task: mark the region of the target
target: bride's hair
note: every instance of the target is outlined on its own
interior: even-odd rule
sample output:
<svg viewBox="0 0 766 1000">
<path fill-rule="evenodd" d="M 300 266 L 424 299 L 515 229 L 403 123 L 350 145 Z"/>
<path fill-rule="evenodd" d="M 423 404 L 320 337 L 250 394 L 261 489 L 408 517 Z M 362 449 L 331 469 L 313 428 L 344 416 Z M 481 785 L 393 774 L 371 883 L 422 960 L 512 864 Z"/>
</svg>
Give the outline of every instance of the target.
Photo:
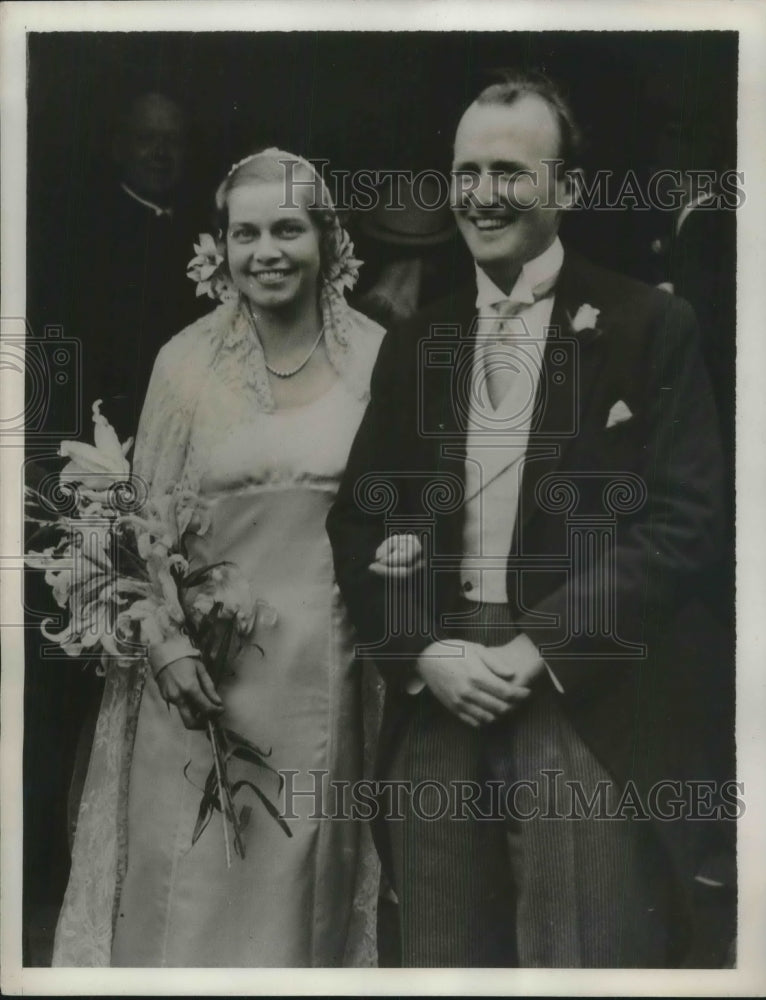
<svg viewBox="0 0 766 1000">
<path fill-rule="evenodd" d="M 215 199 L 217 239 L 222 243 L 225 257 L 225 242 L 228 225 L 228 196 L 234 188 L 248 184 L 267 183 L 283 184 L 285 188 L 285 207 L 304 206 L 319 233 L 322 272 L 326 277 L 337 255 L 335 234 L 338 223 L 335 208 L 328 190 L 317 171 L 303 159 L 295 155 L 278 149 L 271 148 L 252 155 L 234 165 L 216 190 Z"/>
</svg>

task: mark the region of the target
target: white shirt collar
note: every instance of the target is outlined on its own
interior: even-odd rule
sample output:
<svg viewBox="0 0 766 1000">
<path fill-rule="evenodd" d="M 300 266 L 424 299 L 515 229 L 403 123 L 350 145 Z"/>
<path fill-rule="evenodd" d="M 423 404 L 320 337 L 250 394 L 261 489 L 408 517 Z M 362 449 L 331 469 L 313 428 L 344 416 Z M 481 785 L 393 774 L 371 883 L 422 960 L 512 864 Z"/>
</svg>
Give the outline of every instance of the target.
<svg viewBox="0 0 766 1000">
<path fill-rule="evenodd" d="M 121 187 L 123 191 L 136 201 L 146 207 L 152 210 L 157 217 L 165 216 L 172 219 L 173 213 L 172 208 L 162 207 L 146 199 L 139 195 L 123 182 L 121 182 Z"/>
<path fill-rule="evenodd" d="M 535 301 L 534 289 L 540 285 L 554 282 L 563 264 L 564 250 L 558 235 L 549 247 L 539 255 L 524 264 L 509 295 L 507 295 L 494 283 L 480 266 L 475 265 L 477 289 L 476 307 L 480 310 L 501 301 L 527 302 L 531 304 Z"/>
</svg>

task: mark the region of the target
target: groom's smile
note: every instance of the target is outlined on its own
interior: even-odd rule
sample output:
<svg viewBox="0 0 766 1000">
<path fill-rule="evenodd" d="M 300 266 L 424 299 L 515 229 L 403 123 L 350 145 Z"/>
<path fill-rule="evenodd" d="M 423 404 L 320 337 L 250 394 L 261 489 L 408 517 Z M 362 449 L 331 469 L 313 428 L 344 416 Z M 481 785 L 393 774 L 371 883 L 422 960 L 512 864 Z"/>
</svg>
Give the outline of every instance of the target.
<svg viewBox="0 0 766 1000">
<path fill-rule="evenodd" d="M 519 213 L 509 209 L 497 211 L 484 212 L 466 211 L 465 216 L 466 220 L 472 224 L 481 236 L 491 239 L 504 232 L 517 221 Z"/>
</svg>

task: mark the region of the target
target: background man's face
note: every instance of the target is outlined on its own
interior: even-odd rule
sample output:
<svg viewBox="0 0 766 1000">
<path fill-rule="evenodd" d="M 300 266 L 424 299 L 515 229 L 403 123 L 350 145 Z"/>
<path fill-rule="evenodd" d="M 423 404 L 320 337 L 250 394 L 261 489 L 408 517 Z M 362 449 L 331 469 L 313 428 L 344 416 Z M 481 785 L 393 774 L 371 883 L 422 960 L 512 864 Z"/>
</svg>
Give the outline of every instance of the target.
<svg viewBox="0 0 766 1000">
<path fill-rule="evenodd" d="M 182 112 L 174 102 L 157 93 L 140 98 L 134 105 L 116 142 L 115 153 L 123 181 L 137 193 L 149 198 L 161 199 L 169 196 L 177 186 L 180 179 L 185 149 L 185 130 Z"/>
<path fill-rule="evenodd" d="M 544 100 L 534 95 L 525 95 L 509 106 L 473 104 L 462 116 L 455 138 L 453 168 L 453 202 L 458 227 L 476 261 L 500 287 L 512 283 L 523 264 L 536 257 L 552 243 L 559 228 L 560 212 L 553 206 L 566 204 L 568 185 L 563 177 L 558 181 L 555 168 L 542 162 L 558 157 L 560 143 L 557 119 Z"/>
</svg>

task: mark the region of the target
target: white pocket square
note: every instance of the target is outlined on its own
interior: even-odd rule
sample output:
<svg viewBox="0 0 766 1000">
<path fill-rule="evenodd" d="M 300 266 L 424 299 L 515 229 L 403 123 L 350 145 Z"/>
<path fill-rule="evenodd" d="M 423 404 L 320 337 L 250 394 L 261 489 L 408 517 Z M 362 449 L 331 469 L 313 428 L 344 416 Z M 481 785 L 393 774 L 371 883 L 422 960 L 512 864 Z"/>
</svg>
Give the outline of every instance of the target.
<svg viewBox="0 0 766 1000">
<path fill-rule="evenodd" d="M 632 418 L 633 414 L 627 405 L 623 400 L 618 400 L 611 408 L 609 412 L 606 424 L 606 430 Z"/>
</svg>

